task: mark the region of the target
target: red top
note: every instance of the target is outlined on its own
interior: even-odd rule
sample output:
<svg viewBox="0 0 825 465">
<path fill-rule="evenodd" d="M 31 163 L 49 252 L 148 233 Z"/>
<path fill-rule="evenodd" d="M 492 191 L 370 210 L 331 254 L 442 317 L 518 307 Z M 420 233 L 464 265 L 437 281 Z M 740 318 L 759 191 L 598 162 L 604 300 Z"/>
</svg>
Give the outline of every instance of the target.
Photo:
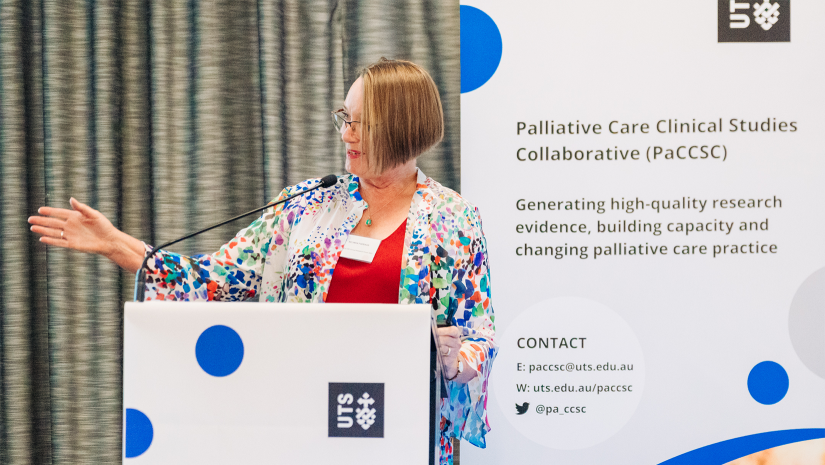
<svg viewBox="0 0 825 465">
<path fill-rule="evenodd" d="M 401 261 L 404 248 L 406 225 L 406 219 L 392 234 L 381 242 L 372 262 L 367 263 L 340 257 L 333 271 L 333 277 L 325 301 L 329 303 L 378 303 L 395 304 L 399 303 L 399 289 L 401 269 Z"/>
</svg>

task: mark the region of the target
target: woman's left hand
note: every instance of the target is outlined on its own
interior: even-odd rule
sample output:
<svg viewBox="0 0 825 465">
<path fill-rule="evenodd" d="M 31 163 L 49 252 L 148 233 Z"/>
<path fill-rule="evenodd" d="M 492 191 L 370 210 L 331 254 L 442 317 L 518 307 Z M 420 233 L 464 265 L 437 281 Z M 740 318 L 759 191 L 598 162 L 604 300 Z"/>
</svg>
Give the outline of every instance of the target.
<svg viewBox="0 0 825 465">
<path fill-rule="evenodd" d="M 438 341 L 440 347 L 444 373 L 447 378 L 451 378 L 455 377 L 458 369 L 458 359 L 461 347 L 461 330 L 457 327 L 452 326 L 450 327 L 437 328 Z"/>
</svg>

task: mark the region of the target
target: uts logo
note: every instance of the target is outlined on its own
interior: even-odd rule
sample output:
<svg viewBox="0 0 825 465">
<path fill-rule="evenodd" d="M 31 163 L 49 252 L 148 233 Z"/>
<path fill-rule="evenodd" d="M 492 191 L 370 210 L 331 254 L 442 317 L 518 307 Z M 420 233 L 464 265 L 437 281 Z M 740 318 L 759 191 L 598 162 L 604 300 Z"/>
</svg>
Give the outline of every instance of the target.
<svg viewBox="0 0 825 465">
<path fill-rule="evenodd" d="M 790 42 L 790 0 L 753 0 L 753 3 L 743 2 L 736 0 L 718 0 L 718 42 Z"/>
<path fill-rule="evenodd" d="M 779 14 L 779 3 L 772 3 L 768 0 L 764 0 L 763 4 L 754 3 L 754 10 L 753 14 L 757 23 L 765 30 L 770 30 L 772 26 L 778 22 Z"/>
<path fill-rule="evenodd" d="M 328 437 L 384 437 L 383 431 L 384 415 L 384 383 L 329 383 L 329 402 Z"/>
</svg>

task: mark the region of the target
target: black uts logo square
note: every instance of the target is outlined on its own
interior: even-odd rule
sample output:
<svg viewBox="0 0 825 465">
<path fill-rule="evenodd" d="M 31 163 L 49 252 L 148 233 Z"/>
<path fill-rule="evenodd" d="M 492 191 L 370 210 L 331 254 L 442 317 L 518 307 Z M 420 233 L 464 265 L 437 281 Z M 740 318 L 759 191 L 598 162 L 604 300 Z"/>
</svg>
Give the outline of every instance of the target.
<svg viewBox="0 0 825 465">
<path fill-rule="evenodd" d="M 790 42 L 790 0 L 718 0 L 718 42 Z"/>
<path fill-rule="evenodd" d="M 329 402 L 328 437 L 384 437 L 384 383 L 329 383 Z"/>
</svg>

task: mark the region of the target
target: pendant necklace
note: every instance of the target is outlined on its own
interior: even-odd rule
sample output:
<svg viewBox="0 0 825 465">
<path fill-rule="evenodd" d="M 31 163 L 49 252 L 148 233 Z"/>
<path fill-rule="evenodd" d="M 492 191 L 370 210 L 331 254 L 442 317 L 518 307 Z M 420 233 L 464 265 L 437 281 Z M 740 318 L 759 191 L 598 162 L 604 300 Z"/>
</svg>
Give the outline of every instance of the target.
<svg viewBox="0 0 825 465">
<path fill-rule="evenodd" d="M 380 211 L 399 196 L 404 190 L 404 188 L 396 194 L 388 201 L 379 208 L 375 209 L 376 213 Z M 372 215 L 370 212 L 371 208 L 368 206 L 366 210 L 368 217 L 366 221 L 365 220 L 365 225 L 369 227 L 373 224 Z"/>
</svg>

